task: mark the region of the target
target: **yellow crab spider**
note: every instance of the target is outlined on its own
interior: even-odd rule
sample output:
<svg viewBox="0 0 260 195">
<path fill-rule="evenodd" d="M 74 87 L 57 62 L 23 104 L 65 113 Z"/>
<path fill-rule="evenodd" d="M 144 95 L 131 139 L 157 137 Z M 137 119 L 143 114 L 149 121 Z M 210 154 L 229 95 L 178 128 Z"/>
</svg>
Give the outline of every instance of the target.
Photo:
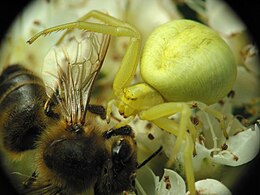
<svg viewBox="0 0 260 195">
<path fill-rule="evenodd" d="M 117 107 L 120 113 L 127 117 L 131 117 L 138 115 L 140 119 L 151 121 L 159 127 L 173 134 L 177 137 L 175 145 L 173 149 L 173 158 L 184 141 L 185 143 L 184 156 L 186 177 L 190 194 L 195 194 L 194 176 L 192 166 L 192 156 L 196 136 L 195 132 L 195 128 L 190 119 L 192 110 L 191 106 L 195 101 L 200 109 L 212 114 L 220 120 L 223 125 L 223 116 L 216 111 L 206 106 L 219 101 L 222 98 L 231 90 L 236 78 L 236 66 L 232 52 L 225 42 L 211 29 L 199 23 L 188 20 L 177 20 L 169 22 L 160 26 L 152 32 L 145 45 L 141 55 L 141 35 L 132 25 L 108 15 L 98 11 L 91 11 L 77 21 L 46 29 L 38 33 L 27 42 L 31 43 L 41 36 L 56 31 L 76 28 L 116 36 L 125 36 L 130 38 L 129 44 L 113 83 L 113 90 L 116 98 L 107 103 L 107 117 L 109 118 L 113 104 Z M 132 85 L 129 84 L 133 80 L 139 60 L 141 76 L 144 82 Z M 168 117 L 177 113 L 181 113 L 179 122 L 172 121 Z M 103 23 L 97 23 L 85 22 L 90 18 L 95 18 Z"/>
</svg>

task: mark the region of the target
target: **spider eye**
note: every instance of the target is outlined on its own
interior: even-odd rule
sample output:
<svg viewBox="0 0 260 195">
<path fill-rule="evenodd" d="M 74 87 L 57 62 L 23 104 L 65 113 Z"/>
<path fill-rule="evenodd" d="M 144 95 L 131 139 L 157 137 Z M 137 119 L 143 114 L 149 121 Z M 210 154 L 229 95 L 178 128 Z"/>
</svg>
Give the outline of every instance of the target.
<svg viewBox="0 0 260 195">
<path fill-rule="evenodd" d="M 121 139 L 117 141 L 113 144 L 112 151 L 112 156 L 113 162 L 117 163 L 121 163 L 123 164 L 129 160 L 132 157 L 133 151 L 130 144 L 127 140 L 123 139 Z"/>
</svg>

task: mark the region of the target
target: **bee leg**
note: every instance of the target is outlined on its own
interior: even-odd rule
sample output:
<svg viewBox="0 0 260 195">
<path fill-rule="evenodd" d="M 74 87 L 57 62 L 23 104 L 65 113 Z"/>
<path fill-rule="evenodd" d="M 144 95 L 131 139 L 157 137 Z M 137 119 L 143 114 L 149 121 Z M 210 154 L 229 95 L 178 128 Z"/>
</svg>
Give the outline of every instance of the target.
<svg viewBox="0 0 260 195">
<path fill-rule="evenodd" d="M 58 120 L 60 118 L 59 114 L 54 112 L 53 109 L 54 107 L 58 105 L 58 103 L 56 99 L 54 98 L 56 98 L 55 95 L 53 95 L 45 102 L 44 109 L 44 114 L 49 117 L 53 119 Z"/>
<path fill-rule="evenodd" d="M 94 114 L 96 114 L 100 116 L 102 120 L 105 120 L 106 118 L 106 112 L 105 108 L 101 105 L 93 105 L 89 104 L 88 106 L 87 104 L 87 110 Z"/>
<path fill-rule="evenodd" d="M 125 125 L 125 126 L 118 128 L 115 129 L 113 128 L 103 133 L 103 137 L 107 139 L 109 139 L 114 136 L 122 135 L 131 136 L 129 137 L 134 137 L 134 133 L 132 129 L 129 125 Z"/>
<path fill-rule="evenodd" d="M 60 118 L 59 114 L 54 111 L 55 107 L 59 104 L 57 98 L 58 97 L 59 97 L 58 91 L 56 88 L 56 90 L 52 95 L 52 96 L 48 98 L 44 105 L 44 114 L 49 117 L 55 120 L 61 119 Z"/>
<path fill-rule="evenodd" d="M 33 184 L 34 183 L 35 183 L 37 179 L 37 174 L 35 170 L 30 177 L 25 181 L 23 183 L 23 187 L 27 189 L 31 187 Z"/>
</svg>

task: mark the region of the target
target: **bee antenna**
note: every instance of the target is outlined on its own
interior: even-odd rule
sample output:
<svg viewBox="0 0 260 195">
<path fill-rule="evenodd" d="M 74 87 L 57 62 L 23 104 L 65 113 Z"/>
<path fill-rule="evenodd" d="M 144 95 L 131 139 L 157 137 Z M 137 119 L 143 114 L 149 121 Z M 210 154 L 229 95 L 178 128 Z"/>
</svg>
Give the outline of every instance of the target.
<svg viewBox="0 0 260 195">
<path fill-rule="evenodd" d="M 145 165 L 150 161 L 162 151 L 163 147 L 161 145 L 159 149 L 158 149 L 151 155 L 140 164 L 137 166 L 137 169 L 139 169 L 143 167 Z"/>
</svg>

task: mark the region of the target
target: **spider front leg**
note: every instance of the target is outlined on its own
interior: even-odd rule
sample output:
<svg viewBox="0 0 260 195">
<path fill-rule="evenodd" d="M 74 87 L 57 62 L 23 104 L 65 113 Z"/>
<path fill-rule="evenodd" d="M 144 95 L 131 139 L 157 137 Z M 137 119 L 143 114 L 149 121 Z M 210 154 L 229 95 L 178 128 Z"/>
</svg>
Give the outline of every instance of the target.
<svg viewBox="0 0 260 195">
<path fill-rule="evenodd" d="M 140 34 L 134 27 L 127 23 L 118 19 L 98 11 L 91 11 L 79 19 L 78 21 L 60 25 L 46 29 L 38 33 L 31 38 L 28 42 L 30 44 L 40 37 L 51 33 L 56 31 L 65 30 L 69 30 L 59 39 L 58 43 L 63 39 L 66 33 L 70 30 L 75 28 L 89 31 L 99 33 L 108 34 L 114 36 L 118 36 L 129 37 L 130 41 L 127 49 L 122 61 L 121 65 L 118 70 L 114 79 L 113 85 L 113 89 L 114 93 L 117 97 L 121 94 L 124 88 L 127 87 L 132 80 L 135 74 L 139 59 L 140 55 L 141 38 Z M 103 23 L 84 22 L 89 18 L 93 18 L 98 20 Z M 111 113 L 111 108 L 112 104 L 108 103 L 107 114 L 108 121 Z"/>
<path fill-rule="evenodd" d="M 175 147 L 174 145 L 172 158 L 169 160 L 171 161 L 173 160 L 177 153 L 178 152 L 183 140 L 185 140 L 185 132 L 189 131 L 190 136 L 192 137 L 193 141 L 195 141 L 195 137 L 196 131 L 194 126 L 191 122 L 190 118 L 191 114 L 191 110 L 187 103 L 167 102 L 168 103 L 164 103 L 156 105 L 146 110 L 142 111 L 139 115 L 140 119 L 150 121 L 157 125 L 157 126 L 174 135 L 177 137 Z M 179 124 L 174 121 L 167 118 L 167 117 L 175 114 L 177 113 L 181 113 Z"/>
<path fill-rule="evenodd" d="M 190 119 L 191 113 L 191 109 L 187 103 L 183 103 L 167 102 L 154 106 L 147 110 L 140 112 L 139 117 L 144 120 L 147 120 L 152 122 L 159 127 L 171 133 L 176 136 L 176 142 L 174 146 L 172 154 L 168 163 L 168 166 L 172 166 L 174 159 L 180 148 L 184 140 L 185 141 L 184 154 L 184 160 L 185 174 L 191 195 L 196 193 L 195 186 L 195 179 L 193 170 L 192 165 L 192 155 L 194 152 L 195 147 L 194 146 L 195 144 L 196 130 Z M 177 113 L 181 113 L 180 119 L 179 123 L 169 119 L 167 117 Z"/>
<path fill-rule="evenodd" d="M 126 23 L 108 15 L 102 12 L 94 10 L 92 10 L 81 17 L 76 21 L 79 22 L 85 22 L 90 19 L 92 18 L 103 22 L 112 26 L 124 26 L 133 30 L 134 32 L 135 30 L 135 29 L 127 23 Z M 62 42 L 63 38 L 73 29 L 68 29 L 60 38 L 56 44 L 57 45 L 58 45 Z"/>
</svg>

